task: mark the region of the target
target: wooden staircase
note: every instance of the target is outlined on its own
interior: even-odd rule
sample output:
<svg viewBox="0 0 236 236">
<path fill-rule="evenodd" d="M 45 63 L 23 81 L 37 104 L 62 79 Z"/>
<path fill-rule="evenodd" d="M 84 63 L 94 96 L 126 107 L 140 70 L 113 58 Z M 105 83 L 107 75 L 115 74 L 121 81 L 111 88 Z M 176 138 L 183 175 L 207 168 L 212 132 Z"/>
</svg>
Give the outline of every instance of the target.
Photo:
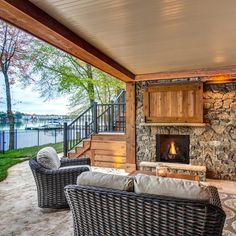
<svg viewBox="0 0 236 236">
<path fill-rule="evenodd" d="M 116 168 L 124 169 L 128 172 L 134 171 L 136 167 L 135 164 L 126 164 L 126 134 L 104 133 L 99 134 L 93 134 L 90 139 L 84 140 L 82 145 L 78 146 L 72 151 L 68 153 L 69 158 L 78 158 L 82 156 L 86 156 L 90 157 L 93 166 L 101 167 Z"/>
<path fill-rule="evenodd" d="M 91 142 L 91 138 L 84 140 L 79 144 L 72 150 L 68 152 L 68 157 L 71 158 L 77 158 L 83 155 L 90 150 Z"/>
<path fill-rule="evenodd" d="M 125 126 L 126 116 L 125 112 L 121 112 L 119 115 L 119 116 L 116 120 L 114 126 L 114 131 L 125 130 Z"/>
<path fill-rule="evenodd" d="M 64 127 L 64 155 L 70 158 L 79 158 L 83 156 L 87 156 L 91 158 L 92 165 L 100 167 L 120 168 L 125 169 L 129 172 L 136 169 L 136 165 L 131 163 L 127 160 L 126 149 L 127 142 L 125 133 L 126 121 L 126 115 L 125 92 L 123 89 L 114 102 L 107 104 L 99 104 L 95 103 L 81 114 L 73 121 L 69 125 L 65 124 Z"/>
</svg>

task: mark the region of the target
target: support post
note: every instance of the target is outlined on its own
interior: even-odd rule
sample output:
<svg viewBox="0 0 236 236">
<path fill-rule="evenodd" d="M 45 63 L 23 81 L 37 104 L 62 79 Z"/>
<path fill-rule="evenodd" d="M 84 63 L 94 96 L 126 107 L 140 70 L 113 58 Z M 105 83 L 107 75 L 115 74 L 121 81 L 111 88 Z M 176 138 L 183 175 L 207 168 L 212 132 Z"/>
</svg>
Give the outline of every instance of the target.
<svg viewBox="0 0 236 236">
<path fill-rule="evenodd" d="M 136 137 L 135 126 L 136 112 L 136 108 L 135 103 L 136 105 L 135 96 L 135 83 L 126 83 L 126 155 L 127 157 L 126 158 L 127 164 L 132 164 L 133 168 L 137 169 L 136 168 Z"/>
<path fill-rule="evenodd" d="M 64 148 L 63 146 L 64 153 L 64 157 L 67 157 L 68 149 L 68 129 L 67 122 L 65 122 L 64 125 Z"/>
</svg>

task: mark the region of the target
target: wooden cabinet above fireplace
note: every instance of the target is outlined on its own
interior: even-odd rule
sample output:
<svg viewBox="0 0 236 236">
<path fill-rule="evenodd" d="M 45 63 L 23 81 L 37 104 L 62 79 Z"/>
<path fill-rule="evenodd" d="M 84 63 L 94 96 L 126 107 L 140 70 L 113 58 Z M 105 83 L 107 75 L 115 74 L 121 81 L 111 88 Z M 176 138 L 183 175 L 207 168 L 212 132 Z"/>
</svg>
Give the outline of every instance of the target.
<svg viewBox="0 0 236 236">
<path fill-rule="evenodd" d="M 203 90 L 203 84 L 199 82 L 198 83 L 158 85 L 145 88 L 144 95 L 144 108 L 145 122 L 166 123 L 203 123 L 203 96 L 202 98 Z"/>
</svg>

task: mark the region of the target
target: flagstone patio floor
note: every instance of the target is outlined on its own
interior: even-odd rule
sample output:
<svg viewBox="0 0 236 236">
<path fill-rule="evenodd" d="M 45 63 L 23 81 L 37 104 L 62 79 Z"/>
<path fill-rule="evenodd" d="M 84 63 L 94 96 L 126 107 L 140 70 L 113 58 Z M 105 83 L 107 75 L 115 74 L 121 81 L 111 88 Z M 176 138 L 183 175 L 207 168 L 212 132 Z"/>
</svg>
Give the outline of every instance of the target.
<svg viewBox="0 0 236 236">
<path fill-rule="evenodd" d="M 14 166 L 9 169 L 9 174 L 6 180 L 0 182 L 0 236 L 55 236 L 53 235 L 68 236 L 73 235 L 72 217 L 69 210 L 43 210 L 37 207 L 37 195 L 35 182 L 27 161 Z M 231 181 L 213 180 L 207 180 L 207 184 L 211 184 L 217 186 L 220 192 L 236 194 L 236 182 Z M 115 173 L 124 175 L 126 174 L 124 170 L 101 168 L 92 168 L 98 171 Z"/>
</svg>

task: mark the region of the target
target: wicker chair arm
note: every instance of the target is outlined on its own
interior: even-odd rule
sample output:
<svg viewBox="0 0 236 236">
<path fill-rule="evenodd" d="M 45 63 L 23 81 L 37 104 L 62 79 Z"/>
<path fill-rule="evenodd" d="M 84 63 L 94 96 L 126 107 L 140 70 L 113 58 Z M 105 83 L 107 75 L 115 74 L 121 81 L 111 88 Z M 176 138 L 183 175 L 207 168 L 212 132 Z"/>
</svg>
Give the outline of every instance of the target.
<svg viewBox="0 0 236 236">
<path fill-rule="evenodd" d="M 210 204 L 211 204 L 218 207 L 222 209 L 222 207 L 218 191 L 216 187 L 212 186 L 208 186 L 207 185 L 206 190 L 208 193 L 210 197 L 209 200 Z"/>
<path fill-rule="evenodd" d="M 63 169 L 53 170 L 48 169 L 44 169 L 44 174 L 47 175 L 56 175 L 60 176 L 61 175 L 78 174 L 78 175 L 82 173 L 82 172 L 89 171 L 90 171 L 89 167 L 83 166 L 85 167 L 81 166 L 76 167 Z"/>
<path fill-rule="evenodd" d="M 91 163 L 90 158 L 84 157 L 80 158 L 76 158 L 72 159 L 66 158 L 61 159 L 61 167 L 76 165 L 91 165 Z"/>
</svg>

